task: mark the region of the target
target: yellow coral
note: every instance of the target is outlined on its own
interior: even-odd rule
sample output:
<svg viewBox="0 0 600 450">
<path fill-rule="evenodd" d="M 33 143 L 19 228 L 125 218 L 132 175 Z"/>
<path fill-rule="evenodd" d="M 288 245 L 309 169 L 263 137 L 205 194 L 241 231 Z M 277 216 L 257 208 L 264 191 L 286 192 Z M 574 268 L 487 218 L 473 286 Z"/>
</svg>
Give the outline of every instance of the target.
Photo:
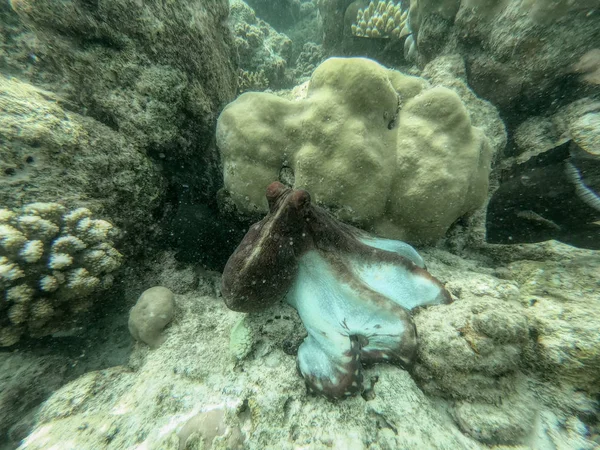
<svg viewBox="0 0 600 450">
<path fill-rule="evenodd" d="M 40 336 L 60 328 L 60 324 L 49 322 L 54 314 L 55 304 L 62 303 L 61 311 L 75 314 L 88 308 L 92 302 L 89 296 L 94 290 L 110 288 L 113 278 L 110 274 L 121 265 L 123 257 L 112 245 L 112 240 L 117 234 L 117 229 L 108 221 L 91 218 L 91 211 L 86 208 L 78 208 L 69 212 L 64 206 L 57 203 L 31 203 L 18 210 L 0 209 L 0 260 L 0 285 L 6 305 L 0 317 L 2 323 L 15 325 L 0 327 L 0 346 L 12 345 L 18 341 L 24 329 L 30 334 Z M 65 319 L 69 319 L 70 314 L 64 315 Z"/>
<path fill-rule="evenodd" d="M 19 229 L 31 239 L 38 239 L 47 242 L 56 236 L 59 232 L 59 227 L 50 221 L 42 218 L 40 216 L 26 215 L 24 216 L 20 216 L 17 221 Z"/>
<path fill-rule="evenodd" d="M 3 283 L 9 283 L 23 277 L 25 274 L 18 264 L 10 261 L 5 257 L 0 257 L 0 285 Z"/>
<path fill-rule="evenodd" d="M 73 264 L 73 258 L 71 255 L 64 253 L 52 253 L 48 261 L 48 267 L 51 269 L 61 270 L 70 266 Z"/>
<path fill-rule="evenodd" d="M 26 215 L 30 215 L 39 216 L 44 219 L 46 219 L 56 223 L 61 220 L 62 215 L 64 214 L 66 209 L 63 205 L 56 203 L 43 203 L 39 202 L 37 203 L 32 203 L 24 206 L 23 211 Z"/>
<path fill-rule="evenodd" d="M 21 285 L 14 286 L 6 290 L 5 297 L 7 301 L 15 303 L 29 303 L 33 297 L 35 293 L 34 289 L 29 286 L 25 284 L 19 284 Z"/>
<path fill-rule="evenodd" d="M 21 329 L 17 327 L 13 326 L 6 326 L 0 328 L 0 347 L 7 347 L 16 344 L 19 340 L 22 333 Z"/>
<path fill-rule="evenodd" d="M 359 9 L 354 23 L 351 26 L 352 35 L 359 37 L 386 38 L 397 38 L 401 37 L 400 29 L 408 28 L 407 19 L 407 11 L 402 12 L 401 5 L 396 3 L 392 0 L 372 0 L 367 7 Z"/>
<path fill-rule="evenodd" d="M 89 217 L 92 215 L 91 211 L 86 208 L 78 208 L 65 215 L 63 219 L 65 223 L 68 227 L 72 227 L 76 226 L 79 221 L 84 218 Z"/>
<path fill-rule="evenodd" d="M 44 250 L 44 243 L 39 240 L 33 240 L 27 242 L 22 248 L 19 253 L 19 257 L 23 259 L 26 263 L 34 263 L 38 261 L 43 256 Z"/>
<path fill-rule="evenodd" d="M 54 309 L 50 300 L 46 298 L 40 298 L 32 305 L 31 310 L 31 317 L 36 320 L 46 320 L 50 318 L 54 313 Z"/>
<path fill-rule="evenodd" d="M 59 286 L 59 282 L 57 278 L 55 276 L 49 275 L 45 275 L 40 279 L 39 283 L 39 287 L 42 291 L 47 292 L 53 292 L 57 290 Z"/>
<path fill-rule="evenodd" d="M 11 306 L 8 311 L 7 315 L 11 323 L 17 325 L 22 323 L 26 321 L 28 315 L 27 306 L 23 304 L 17 303 Z"/>
<path fill-rule="evenodd" d="M 27 241 L 27 237 L 22 233 L 18 230 L 10 225 L 0 224 L 0 245 L 4 250 L 6 252 L 10 254 L 14 254 L 18 253 Z"/>
<path fill-rule="evenodd" d="M 16 217 L 16 214 L 12 211 L 5 209 L 0 209 L 0 223 L 7 223 L 9 222 Z"/>
</svg>

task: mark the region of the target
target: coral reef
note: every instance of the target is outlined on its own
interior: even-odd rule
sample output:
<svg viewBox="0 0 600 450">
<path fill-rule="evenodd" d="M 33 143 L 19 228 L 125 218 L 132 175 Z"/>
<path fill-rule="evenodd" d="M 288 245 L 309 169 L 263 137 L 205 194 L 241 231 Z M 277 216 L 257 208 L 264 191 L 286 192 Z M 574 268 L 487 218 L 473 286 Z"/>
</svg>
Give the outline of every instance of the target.
<svg viewBox="0 0 600 450">
<path fill-rule="evenodd" d="M 318 66 L 326 59 L 322 46 L 311 42 L 307 42 L 302 47 L 302 49 L 296 60 L 294 70 L 294 76 L 297 81 L 301 83 L 307 81 Z"/>
<path fill-rule="evenodd" d="M 152 348 L 156 348 L 164 342 L 165 338 L 163 332 L 165 328 L 173 318 L 175 306 L 174 295 L 172 291 L 165 287 L 161 286 L 155 286 L 143 292 L 130 312 L 128 324 L 129 330 L 134 339 L 145 343 Z"/>
<path fill-rule="evenodd" d="M 281 87 L 285 82 L 285 71 L 291 57 L 292 42 L 285 34 L 279 33 L 268 24 L 256 16 L 253 10 L 242 0 L 231 0 L 230 26 L 234 36 L 234 42 L 239 58 L 239 65 L 243 73 L 254 74 L 267 82 L 262 89 L 254 90 L 263 90 L 269 85 L 273 87 Z M 247 82 L 243 83 L 246 78 L 242 78 L 242 84 L 238 87 L 239 92 L 250 90 Z M 256 88 L 261 86 L 257 83 L 253 83 Z"/>
<path fill-rule="evenodd" d="M 543 365 L 529 365 L 538 360 L 535 331 L 528 332 L 540 310 L 530 303 L 529 283 L 543 294 L 539 275 L 548 269 L 563 282 L 580 282 L 582 299 L 571 305 L 576 308 L 595 302 L 596 279 L 571 270 L 598 254 L 554 242 L 541 244 L 489 247 L 489 254 L 495 258 L 493 266 L 435 249 L 424 251 L 430 273 L 447 282 L 447 287 L 459 299 L 451 305 L 433 306 L 414 314 L 426 342 L 415 367 L 432 377 L 418 378 L 422 388 L 408 372 L 387 363 L 364 367 L 365 392 L 339 403 L 308 395 L 302 379 L 294 375 L 297 343 L 305 337 L 302 323 L 293 307 L 280 303 L 261 313 L 243 315 L 230 311 L 213 291 L 214 276 L 200 278 L 199 283 L 181 283 L 177 298 L 177 318 L 169 328 L 169 339 L 153 352 L 141 345 L 134 348 L 128 365 L 87 373 L 55 392 L 42 406 L 34 420 L 34 428 L 21 445 L 29 450 L 45 449 L 55 445 L 64 447 L 67 435 L 72 449 L 93 450 L 102 442 L 108 450 L 140 446 L 176 450 L 187 431 L 197 431 L 195 418 L 209 412 L 220 418 L 212 429 L 230 429 L 213 440 L 213 448 L 223 448 L 239 427 L 247 450 L 300 447 L 367 450 L 377 448 L 482 449 L 497 448 L 575 448 L 585 450 L 596 448 L 593 425 L 596 404 L 592 395 L 556 376 L 561 368 L 556 364 L 548 376 Z M 152 272 L 144 275 L 144 283 L 188 279 L 191 267 L 176 267 L 160 253 Z M 252 351 L 241 360 L 233 361 L 228 351 L 231 329 L 243 318 L 244 326 L 252 331 Z M 578 338 L 578 327 L 558 328 L 553 333 L 564 333 L 566 352 Z M 462 358 L 481 378 L 460 383 Z M 564 306 L 566 301 L 557 296 L 566 285 L 543 297 L 542 301 Z M 580 368 L 590 381 L 599 372 L 591 365 Z M 140 289 L 134 288 L 124 301 L 135 302 Z M 202 436 L 189 434 L 191 444 L 200 442 Z M 528 268 L 511 264 L 527 259 Z M 575 360 L 570 360 L 568 372 L 573 372 Z M 445 382 L 453 378 L 457 386 Z"/>
<path fill-rule="evenodd" d="M 71 209 L 85 207 L 97 213 L 127 233 L 127 239 L 123 242 L 124 252 L 129 253 L 146 244 L 145 239 L 153 233 L 155 220 L 153 213 L 164 199 L 165 182 L 160 172 L 142 151 L 121 134 L 90 118 L 79 115 L 68 110 L 73 106 L 59 96 L 11 78 L 0 77 L 0 171 L 3 175 L 0 179 L 0 208 L 17 209 L 28 203 L 58 201 Z"/>
<path fill-rule="evenodd" d="M 225 187 L 238 210 L 247 215 L 264 213 L 268 209 L 263 193 L 267 185 L 286 171 L 292 171 L 292 184 L 309 190 L 317 202 L 331 208 L 339 218 L 386 237 L 411 241 L 430 241 L 441 237 L 453 222 L 481 206 L 486 198 L 491 157 L 504 141 L 493 136 L 493 142 L 473 123 L 467 109 L 473 102 L 464 103 L 456 92 L 441 86 L 432 87 L 426 80 L 387 69 L 371 60 L 356 58 L 331 58 L 317 68 L 309 83 L 306 98 L 296 101 L 289 101 L 271 94 L 246 93 L 225 108 L 218 121 L 217 139 L 223 158 Z M 486 112 L 488 119 L 500 123 L 492 107 L 479 101 L 478 107 Z"/>
<path fill-rule="evenodd" d="M 359 9 L 357 13 L 356 20 L 351 27 L 352 34 L 358 37 L 381 38 L 400 38 L 410 34 L 407 23 L 408 10 L 402 11 L 401 4 L 395 4 L 393 0 L 372 0 L 368 6 Z"/>
<path fill-rule="evenodd" d="M 569 73 L 586 54 L 595 48 L 600 36 L 600 18 L 594 1 L 581 2 L 536 0 L 517 2 L 508 1 L 492 2 L 485 0 L 412 0 L 410 6 L 409 21 L 418 53 L 418 62 L 422 66 L 439 55 L 457 53 L 465 56 L 469 77 L 469 84 L 478 95 L 489 100 L 505 112 L 538 111 L 557 96 L 569 99 L 571 91 L 577 95 Z"/>
<path fill-rule="evenodd" d="M 302 190 L 293 190 L 276 181 L 266 189 L 270 212 L 263 220 L 252 226 L 228 262 L 223 273 L 222 290 L 225 303 L 233 310 L 247 312 L 259 311 L 283 298 L 297 310 L 308 332 L 308 336 L 298 350 L 298 367 L 310 391 L 332 398 L 348 397 L 364 390 L 361 364 L 381 362 L 395 363 L 407 368 L 412 366 L 417 347 L 417 336 L 409 312 L 415 308 L 451 302 L 450 296 L 441 283 L 426 272 L 423 260 L 413 248 L 402 242 L 376 238 L 335 220 L 328 212 L 311 204 L 309 192 Z M 241 322 L 236 333 L 243 338 L 234 350 L 237 357 L 247 354 L 249 334 Z"/>
<path fill-rule="evenodd" d="M 208 3 L 196 0 L 176 2 L 166 9 L 161 1 L 105 1 L 98 4 L 77 0 L 61 3 L 45 0 L 12 0 L 12 7 L 43 43 L 53 70 L 64 77 L 61 85 L 56 87 L 69 102 L 85 110 L 86 114 L 127 136 L 131 143 L 144 151 L 163 167 L 164 172 L 176 188 L 186 184 L 200 197 L 213 195 L 221 181 L 217 170 L 218 158 L 212 138 L 217 111 L 235 95 L 237 79 L 233 50 L 233 39 L 227 26 L 228 0 L 218 0 Z"/>
<path fill-rule="evenodd" d="M 238 92 L 243 93 L 249 91 L 263 91 L 269 87 L 269 81 L 265 75 L 264 70 L 257 72 L 250 72 L 239 68 Z"/>
<path fill-rule="evenodd" d="M 69 211 L 64 206 L 54 203 L 32 203 L 19 210 L 0 209 L 0 286 L 4 297 L 0 330 L 0 346 L 14 345 L 24 333 L 30 336 L 40 336 L 60 330 L 71 325 L 69 319 L 89 308 L 92 293 L 111 287 L 113 280 L 113 272 L 119 268 L 122 262 L 122 256 L 112 245 L 118 231 L 107 221 L 92 218 L 92 213 L 84 207 Z"/>
</svg>

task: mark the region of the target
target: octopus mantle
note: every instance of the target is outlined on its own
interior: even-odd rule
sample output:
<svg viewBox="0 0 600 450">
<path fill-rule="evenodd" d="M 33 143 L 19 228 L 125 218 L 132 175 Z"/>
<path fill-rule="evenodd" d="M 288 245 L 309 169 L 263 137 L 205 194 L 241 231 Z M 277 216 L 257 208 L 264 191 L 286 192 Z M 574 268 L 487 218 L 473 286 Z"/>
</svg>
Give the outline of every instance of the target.
<svg viewBox="0 0 600 450">
<path fill-rule="evenodd" d="M 417 332 L 409 311 L 419 307 L 451 302 L 451 297 L 441 283 L 427 272 L 422 258 L 411 246 L 399 241 L 377 238 L 337 220 L 325 210 L 311 203 L 310 194 L 304 190 L 293 190 L 275 181 L 266 190 L 270 211 L 264 219 L 252 226 L 227 263 L 222 277 L 222 292 L 227 306 L 232 310 L 244 312 L 257 311 L 283 299 L 297 310 L 309 334 L 298 349 L 298 368 L 311 392 L 320 393 L 332 398 L 346 397 L 363 391 L 362 364 L 389 362 L 409 369 L 413 364 L 417 349 Z"/>
</svg>

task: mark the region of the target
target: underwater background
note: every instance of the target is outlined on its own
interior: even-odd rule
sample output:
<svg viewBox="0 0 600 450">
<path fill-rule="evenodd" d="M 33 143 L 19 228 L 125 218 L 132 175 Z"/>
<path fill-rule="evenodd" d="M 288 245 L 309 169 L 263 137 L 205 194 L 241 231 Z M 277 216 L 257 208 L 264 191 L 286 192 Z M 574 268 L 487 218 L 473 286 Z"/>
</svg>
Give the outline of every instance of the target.
<svg viewBox="0 0 600 450">
<path fill-rule="evenodd" d="M 370 449 L 600 449 L 600 0 L 9 0 L 0 1 L 0 449 Z"/>
</svg>

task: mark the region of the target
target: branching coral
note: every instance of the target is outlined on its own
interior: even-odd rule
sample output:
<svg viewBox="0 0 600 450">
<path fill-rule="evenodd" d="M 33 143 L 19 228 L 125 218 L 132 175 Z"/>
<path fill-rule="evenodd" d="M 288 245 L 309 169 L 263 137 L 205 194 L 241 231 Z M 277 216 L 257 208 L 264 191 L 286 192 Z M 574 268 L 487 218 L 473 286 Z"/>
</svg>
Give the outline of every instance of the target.
<svg viewBox="0 0 600 450">
<path fill-rule="evenodd" d="M 267 23 L 256 17 L 255 13 L 247 4 L 240 0 L 231 1 L 230 25 L 234 38 L 234 44 L 239 56 L 239 64 L 242 70 L 249 74 L 256 74 L 260 79 L 261 85 L 265 81 L 275 85 L 280 84 L 284 81 L 285 69 L 291 56 L 292 42 L 285 34 L 279 33 Z M 243 92 L 248 89 L 243 87 L 238 91 Z"/>
<path fill-rule="evenodd" d="M 23 334 L 39 336 L 61 329 L 67 318 L 89 307 L 89 296 L 95 291 L 109 287 L 112 283 L 112 273 L 121 266 L 122 256 L 113 246 L 113 240 L 119 232 L 111 223 L 100 219 L 93 219 L 91 211 L 81 208 L 69 211 L 62 205 L 55 203 L 31 203 L 18 210 L 0 209 L 0 288 L 3 292 L 4 300 L 0 309 L 0 346 L 8 346 L 17 342 Z"/>
<path fill-rule="evenodd" d="M 256 72 L 247 71 L 239 68 L 238 91 L 240 94 L 249 91 L 261 91 L 265 90 L 269 86 L 269 82 L 265 74 L 264 69 Z"/>
<path fill-rule="evenodd" d="M 402 11 L 401 3 L 395 4 L 393 0 L 372 0 L 367 7 L 358 10 L 356 21 L 351 27 L 353 35 L 360 37 L 386 38 L 393 37 L 402 37 L 410 33 L 407 22 L 408 11 Z"/>
<path fill-rule="evenodd" d="M 394 0 L 371 0 L 369 4 L 363 8 L 358 9 L 356 19 L 351 26 L 352 34 L 357 37 L 374 38 L 384 38 L 400 39 L 406 37 L 405 46 L 405 58 L 412 59 L 416 54 L 416 48 L 409 21 L 408 14 L 408 8 L 403 10 L 401 2 L 396 3 Z"/>
</svg>

